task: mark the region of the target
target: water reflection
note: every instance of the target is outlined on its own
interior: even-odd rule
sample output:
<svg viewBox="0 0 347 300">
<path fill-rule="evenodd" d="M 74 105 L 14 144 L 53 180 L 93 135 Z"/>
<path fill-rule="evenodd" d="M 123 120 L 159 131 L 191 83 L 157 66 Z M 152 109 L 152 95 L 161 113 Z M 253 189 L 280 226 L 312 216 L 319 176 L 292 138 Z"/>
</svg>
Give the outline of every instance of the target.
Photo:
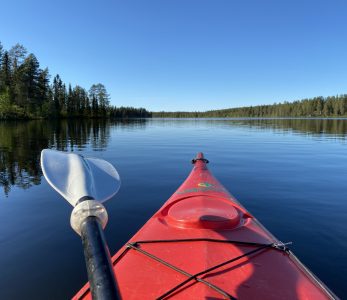
<svg viewBox="0 0 347 300">
<path fill-rule="evenodd" d="M 40 184 L 42 174 L 39 162 L 41 149 L 52 148 L 65 151 L 71 151 L 82 150 L 87 147 L 95 151 L 103 151 L 107 149 L 112 129 L 124 131 L 144 129 L 149 124 L 162 127 L 169 126 L 190 127 L 195 126 L 202 126 L 245 127 L 258 130 L 270 129 L 280 133 L 291 131 L 301 134 L 317 136 L 325 135 L 340 139 L 345 139 L 347 132 L 347 119 L 227 119 L 184 119 L 148 119 L 126 120 L 113 122 L 102 120 L 89 120 L 34 121 L 26 122 L 0 122 L 0 185 L 7 197 L 13 185 L 22 189 L 27 189 L 34 185 Z"/>
<path fill-rule="evenodd" d="M 341 138 L 345 139 L 347 132 L 347 119 L 255 119 L 251 120 L 242 120 L 236 121 L 242 124 L 251 127 L 256 126 L 261 129 L 272 128 L 278 131 L 293 131 L 302 134 L 317 136 L 324 134 L 331 135 L 334 137 Z"/>
<path fill-rule="evenodd" d="M 347 118 L 332 119 L 296 118 L 279 118 L 275 119 L 267 118 L 224 118 L 194 119 L 181 119 L 169 118 L 165 119 L 155 118 L 151 121 L 162 126 L 170 127 L 174 125 L 182 127 L 189 126 L 200 126 L 203 122 L 213 127 L 216 126 L 240 126 L 249 128 L 262 130 L 267 129 L 272 129 L 278 133 L 291 132 L 295 132 L 306 135 L 319 136 L 323 134 L 331 135 L 333 137 L 345 139 L 347 134 Z"/>
<path fill-rule="evenodd" d="M 111 122 L 103 120 L 78 120 L 44 121 L 40 120 L 25 122 L 0 122 L 0 187 L 2 187 L 5 194 L 7 197 L 13 185 L 22 189 L 27 189 L 34 185 L 40 185 L 42 173 L 40 166 L 40 154 L 42 149 L 47 148 L 52 148 L 64 151 L 70 151 L 81 150 L 87 147 L 91 147 L 95 151 L 103 151 L 107 148 L 110 135 L 110 128 L 114 126 L 124 128 L 145 126 L 145 120 Z"/>
</svg>

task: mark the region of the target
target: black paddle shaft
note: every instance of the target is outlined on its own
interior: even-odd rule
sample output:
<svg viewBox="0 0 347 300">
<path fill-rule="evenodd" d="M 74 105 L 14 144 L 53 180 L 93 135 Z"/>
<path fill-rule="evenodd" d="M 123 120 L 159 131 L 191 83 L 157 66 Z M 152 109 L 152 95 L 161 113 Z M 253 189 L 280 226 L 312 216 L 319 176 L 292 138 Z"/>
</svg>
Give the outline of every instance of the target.
<svg viewBox="0 0 347 300">
<path fill-rule="evenodd" d="M 117 287 L 114 274 L 109 251 L 106 242 L 102 228 L 97 218 L 98 217 L 90 216 L 83 221 L 81 225 L 81 235 L 88 275 L 92 297 L 95 300 L 121 299 Z"/>
</svg>

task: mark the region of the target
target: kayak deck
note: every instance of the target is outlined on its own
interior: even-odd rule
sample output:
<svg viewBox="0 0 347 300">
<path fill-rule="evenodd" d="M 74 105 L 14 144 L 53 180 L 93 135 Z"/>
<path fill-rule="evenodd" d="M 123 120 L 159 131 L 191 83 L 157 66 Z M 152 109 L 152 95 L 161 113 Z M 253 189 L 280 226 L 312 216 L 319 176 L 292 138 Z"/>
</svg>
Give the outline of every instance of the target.
<svg viewBox="0 0 347 300">
<path fill-rule="evenodd" d="M 194 161 L 194 168 L 186 180 L 172 196 L 134 236 L 130 241 L 113 256 L 112 261 L 117 282 L 122 299 L 290 299 L 336 299 L 335 295 L 331 292 L 308 270 L 299 261 L 288 248 L 264 228 L 213 176 L 206 167 L 207 161 L 200 152 Z M 87 283 L 72 299 L 92 299 Z"/>
</svg>

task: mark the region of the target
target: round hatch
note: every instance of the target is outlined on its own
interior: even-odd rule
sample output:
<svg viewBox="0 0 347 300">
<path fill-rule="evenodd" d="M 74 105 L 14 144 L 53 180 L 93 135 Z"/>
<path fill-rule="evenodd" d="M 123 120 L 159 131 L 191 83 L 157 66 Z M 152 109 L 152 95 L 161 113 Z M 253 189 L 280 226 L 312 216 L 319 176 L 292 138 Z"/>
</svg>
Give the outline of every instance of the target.
<svg viewBox="0 0 347 300">
<path fill-rule="evenodd" d="M 233 228 L 239 224 L 240 220 L 240 215 L 237 209 L 230 203 L 226 200 L 217 199 L 203 196 L 198 197 L 187 198 L 176 203 L 169 209 L 167 217 L 169 224 L 182 228 L 195 228 L 218 229 L 228 229 Z"/>
</svg>

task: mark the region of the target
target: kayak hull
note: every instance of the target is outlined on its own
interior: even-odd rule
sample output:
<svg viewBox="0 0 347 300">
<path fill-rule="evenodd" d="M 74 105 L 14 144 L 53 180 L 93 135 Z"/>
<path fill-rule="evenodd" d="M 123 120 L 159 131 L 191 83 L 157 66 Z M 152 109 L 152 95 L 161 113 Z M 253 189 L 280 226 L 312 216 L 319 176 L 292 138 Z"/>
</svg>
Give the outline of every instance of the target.
<svg viewBox="0 0 347 300">
<path fill-rule="evenodd" d="M 207 161 L 200 152 L 195 160 L 192 172 L 180 187 L 170 198 L 126 244 L 112 258 L 116 279 L 122 299 L 294 299 L 335 299 L 338 298 L 304 266 L 299 261 L 289 249 L 261 225 L 259 221 L 246 210 L 218 181 L 207 168 Z M 91 299 L 88 283 L 72 299 Z"/>
</svg>

